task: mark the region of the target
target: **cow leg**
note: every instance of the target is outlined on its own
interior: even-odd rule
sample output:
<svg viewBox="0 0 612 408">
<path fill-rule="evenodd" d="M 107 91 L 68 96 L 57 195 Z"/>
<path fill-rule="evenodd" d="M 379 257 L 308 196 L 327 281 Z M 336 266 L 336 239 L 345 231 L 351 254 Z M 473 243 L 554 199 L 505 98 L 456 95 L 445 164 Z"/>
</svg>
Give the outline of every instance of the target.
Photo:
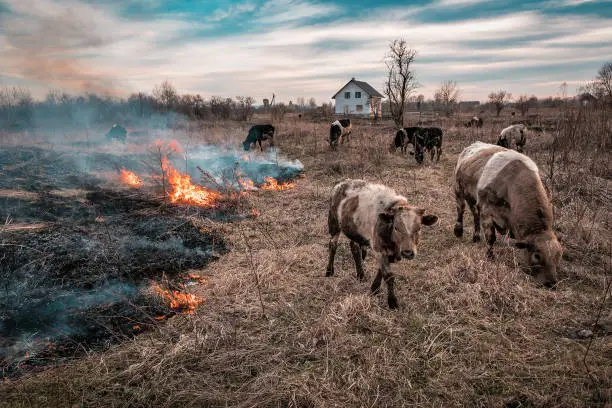
<svg viewBox="0 0 612 408">
<path fill-rule="evenodd" d="M 366 260 L 365 259 L 367 255 L 367 247 L 365 246 L 361 246 L 361 252 L 362 260 Z"/>
<path fill-rule="evenodd" d="M 350 245 L 351 251 L 355 262 L 356 268 L 357 276 L 359 280 L 364 280 L 364 273 L 362 261 L 362 257 L 361 248 L 359 244 L 351 240 Z"/>
<path fill-rule="evenodd" d="M 261 139 L 258 139 L 257 141 L 259 145 L 260 149 L 260 151 L 264 152 L 263 151 L 263 148 Z"/>
<path fill-rule="evenodd" d="M 476 201 L 472 199 L 467 200 L 471 212 L 473 216 L 474 224 L 474 230 L 473 235 L 472 242 L 480 242 L 481 221 L 480 209 Z"/>
<path fill-rule="evenodd" d="M 432 148 L 430 151 L 431 160 L 433 163 L 435 156 L 435 148 Z"/>
<path fill-rule="evenodd" d="M 454 228 L 454 233 L 456 237 L 463 237 L 463 216 L 465 208 L 465 200 L 462 194 L 455 188 L 456 205 L 457 211 L 457 219 L 456 224 Z"/>
<path fill-rule="evenodd" d="M 442 150 L 441 146 L 437 148 L 437 161 L 439 162 Z"/>
<path fill-rule="evenodd" d="M 339 223 L 337 217 L 336 213 L 330 208 L 328 216 L 328 229 L 331 236 L 329 244 L 329 260 L 326 272 L 326 276 L 334 276 L 334 260 L 336 252 L 338 245 L 338 241 L 341 231 Z"/>
<path fill-rule="evenodd" d="M 490 259 L 494 258 L 493 250 L 493 246 L 496 241 L 496 231 L 494 222 L 493 217 L 485 213 L 483 216 L 482 227 L 484 230 L 485 236 L 487 243 L 488 247 L 487 251 L 487 255 Z"/>
<path fill-rule="evenodd" d="M 374 295 L 378 294 L 380 290 L 380 287 L 383 275 L 382 269 L 379 267 L 377 274 L 371 286 L 371 293 Z"/>
<path fill-rule="evenodd" d="M 334 275 L 334 260 L 338 245 L 338 241 L 340 234 L 341 233 L 336 233 L 338 234 L 334 235 L 330 238 L 329 247 L 329 259 L 327 268 L 326 272 L 326 276 L 330 277 Z"/>
<path fill-rule="evenodd" d="M 390 265 L 386 256 L 381 256 L 381 266 L 382 276 L 386 283 L 387 287 L 387 297 L 388 305 L 390 309 L 397 309 L 398 307 L 397 299 L 394 292 L 394 281 L 395 279 L 393 273 L 391 272 Z"/>
</svg>

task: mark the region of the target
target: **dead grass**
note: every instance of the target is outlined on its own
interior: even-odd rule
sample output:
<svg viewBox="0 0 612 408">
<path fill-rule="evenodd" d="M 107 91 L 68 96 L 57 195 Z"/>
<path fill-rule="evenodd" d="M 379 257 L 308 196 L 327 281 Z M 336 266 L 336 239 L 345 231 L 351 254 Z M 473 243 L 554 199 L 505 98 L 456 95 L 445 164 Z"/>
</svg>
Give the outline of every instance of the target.
<svg viewBox="0 0 612 408">
<path fill-rule="evenodd" d="M 94 406 L 327 407 L 469 406 L 480 407 L 545 407 L 604 406 L 610 402 L 612 370 L 611 318 L 609 297 L 586 358 L 587 372 L 583 361 L 588 341 L 577 335 L 581 329 L 592 329 L 610 274 L 610 180 L 585 172 L 572 189 L 562 188 L 572 175 L 560 176 L 555 199 L 556 225 L 566 250 L 558 291 L 542 290 L 518 268 L 517 251 L 499 242 L 496 262 L 486 260 L 485 247 L 453 236 L 455 208 L 451 185 L 456 155 L 472 140 L 494 141 L 504 123 L 493 123 L 478 132 L 446 124 L 442 161 L 418 167 L 413 158 L 387 152 L 393 133 L 391 125 L 357 123 L 352 141 L 332 153 L 327 146 L 327 124 L 292 120 L 278 125 L 277 146 L 305 164 L 305 177 L 297 180 L 297 189 L 281 192 L 262 192 L 248 196 L 248 205 L 261 210 L 262 216 L 232 224 L 219 224 L 231 244 L 231 251 L 200 272 L 208 278 L 196 294 L 206 299 L 195 316 L 176 316 L 158 330 L 135 337 L 132 341 L 64 366 L 0 385 L 0 405 L 19 407 L 42 406 Z M 407 196 L 412 204 L 426 207 L 440 217 L 440 223 L 425 230 L 417 259 L 395 265 L 400 311 L 389 311 L 383 296 L 370 297 L 368 284 L 356 280 L 352 258 L 345 238 L 337 253 L 337 277 L 324 278 L 327 255 L 327 199 L 333 183 L 347 176 L 386 183 Z M 242 125 L 210 126 L 193 138 L 238 145 L 245 133 Z M 526 151 L 544 166 L 546 134 L 529 139 Z M 366 263 L 370 280 L 374 274 L 373 258 L 369 254 Z M 266 316 L 264 318 L 253 272 L 256 276 Z"/>
</svg>

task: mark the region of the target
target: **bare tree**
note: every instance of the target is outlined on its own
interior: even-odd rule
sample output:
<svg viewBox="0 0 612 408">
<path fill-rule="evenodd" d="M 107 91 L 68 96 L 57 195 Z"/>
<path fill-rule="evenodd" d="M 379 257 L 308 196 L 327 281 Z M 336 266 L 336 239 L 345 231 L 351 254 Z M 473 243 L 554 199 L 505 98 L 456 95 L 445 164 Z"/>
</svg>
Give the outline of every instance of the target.
<svg viewBox="0 0 612 408">
<path fill-rule="evenodd" d="M 153 95 L 156 100 L 166 112 L 174 106 L 178 100 L 178 96 L 177 92 L 175 88 L 169 81 L 165 80 L 160 85 L 156 85 L 153 90 Z"/>
<path fill-rule="evenodd" d="M 245 121 L 249 121 L 252 117 L 254 113 L 254 109 L 253 104 L 255 101 L 253 97 L 247 96 L 236 96 L 236 115 L 238 120 Z"/>
<path fill-rule="evenodd" d="M 606 96 L 612 98 L 612 61 L 608 61 L 600 68 L 596 77 L 596 81 L 602 92 Z"/>
<path fill-rule="evenodd" d="M 403 121 L 406 102 L 411 93 L 419 86 L 416 81 L 414 73 L 411 69 L 411 65 L 415 59 L 417 51 L 409 47 L 405 39 L 396 39 L 390 43 L 388 52 L 385 58 L 388 74 L 387 79 L 384 85 L 385 93 L 389 101 L 390 111 L 392 117 L 397 127 L 403 127 Z"/>
<path fill-rule="evenodd" d="M 529 96 L 525 94 L 520 96 L 519 96 L 517 100 L 516 101 L 516 106 L 520 111 L 522 116 L 526 116 L 530 108 L 534 106 L 537 101 L 537 97 L 533 96 L 529 97 Z"/>
<path fill-rule="evenodd" d="M 309 106 L 311 109 L 315 109 L 317 106 L 316 99 L 313 97 L 312 96 L 309 100 Z"/>
<path fill-rule="evenodd" d="M 298 97 L 296 100 L 296 105 L 297 103 L 298 110 L 303 110 L 306 105 L 305 98 L 303 97 Z"/>
<path fill-rule="evenodd" d="M 504 107 L 508 104 L 512 96 L 512 94 L 504 90 L 500 90 L 497 92 L 493 92 L 488 95 L 489 101 L 496 109 L 496 116 L 499 116 Z"/>
<path fill-rule="evenodd" d="M 440 110 L 444 113 L 446 117 L 449 117 L 457 110 L 459 101 L 459 90 L 456 81 L 447 80 L 443 82 L 441 86 L 434 94 L 434 100 L 437 107 Z"/>
</svg>

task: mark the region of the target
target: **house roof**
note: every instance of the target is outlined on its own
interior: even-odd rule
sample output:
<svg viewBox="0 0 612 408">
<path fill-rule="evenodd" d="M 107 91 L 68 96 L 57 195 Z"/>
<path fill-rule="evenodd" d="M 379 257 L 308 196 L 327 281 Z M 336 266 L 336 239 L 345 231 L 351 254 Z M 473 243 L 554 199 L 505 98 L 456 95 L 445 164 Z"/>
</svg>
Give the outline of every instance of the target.
<svg viewBox="0 0 612 408">
<path fill-rule="evenodd" d="M 353 78 L 348 82 L 337 92 L 332 97 L 332 99 L 336 99 L 334 98 L 347 86 L 351 83 L 355 84 L 370 96 L 373 97 L 378 97 L 383 98 L 384 96 L 377 91 L 370 85 L 366 82 L 360 81 L 355 80 L 355 78 Z"/>
</svg>

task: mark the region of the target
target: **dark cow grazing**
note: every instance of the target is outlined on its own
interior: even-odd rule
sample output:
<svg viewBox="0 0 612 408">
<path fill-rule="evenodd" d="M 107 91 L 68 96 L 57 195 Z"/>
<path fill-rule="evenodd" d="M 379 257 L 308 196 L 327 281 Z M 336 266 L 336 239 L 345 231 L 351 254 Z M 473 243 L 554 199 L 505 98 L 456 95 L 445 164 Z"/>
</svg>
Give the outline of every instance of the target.
<svg viewBox="0 0 612 408">
<path fill-rule="evenodd" d="M 391 144 L 390 151 L 396 151 L 399 147 L 402 153 L 406 153 L 408 144 L 414 144 L 414 133 L 421 127 L 408 127 L 400 129 L 396 133 L 395 138 L 393 143 Z"/>
<path fill-rule="evenodd" d="M 523 152 L 524 145 L 526 144 L 526 126 L 522 124 L 516 124 L 508 127 L 502 130 L 496 145 L 517 150 L 519 152 Z"/>
<path fill-rule="evenodd" d="M 329 259 L 326 276 L 334 276 L 334 260 L 340 234 L 344 233 L 350 240 L 351 251 L 356 265 L 357 276 L 360 280 L 364 279 L 363 261 L 366 257 L 367 247 L 371 248 L 380 260 L 378 272 L 371 286 L 372 293 L 379 293 L 382 278 L 386 281 L 388 292 L 388 306 L 393 309 L 399 307 L 394 292 L 394 277 L 390 269 L 390 264 L 399 261 L 403 258 L 413 259 L 417 252 L 417 248 L 421 235 L 421 225 L 432 225 L 438 220 L 436 215 L 425 215 L 425 210 L 410 206 L 405 197 L 399 195 L 392 189 L 383 185 L 369 183 L 362 180 L 345 180 L 336 185 L 332 190 L 328 220 L 329 233 L 331 237 L 329 245 Z"/>
<path fill-rule="evenodd" d="M 275 128 L 269 124 L 263 125 L 255 125 L 250 128 L 248 135 L 246 139 L 243 143 L 244 150 L 248 152 L 253 144 L 260 144 L 258 145 L 263 152 L 262 141 L 269 140 L 270 148 L 274 146 L 273 140 L 274 136 Z"/>
<path fill-rule="evenodd" d="M 463 125 L 466 127 L 471 127 L 482 128 L 483 124 L 483 122 L 482 118 L 475 116 Z"/>
<path fill-rule="evenodd" d="M 423 163 L 424 153 L 428 150 L 431 154 L 431 160 L 433 161 L 435 156 L 437 161 L 439 161 L 442 149 L 442 145 L 443 133 L 441 129 L 436 127 L 426 127 L 417 129 L 414 134 L 414 152 L 415 158 L 418 163 Z"/>
<path fill-rule="evenodd" d="M 338 144 L 338 140 L 340 139 L 340 143 L 343 144 L 345 139 L 348 141 L 352 131 L 352 127 L 350 119 L 341 119 L 333 122 L 330 127 L 330 134 L 329 141 L 331 150 L 334 150 Z"/>
<path fill-rule="evenodd" d="M 106 139 L 111 140 L 115 139 L 121 141 L 125 141 L 126 139 L 127 134 L 127 130 L 122 126 L 118 124 L 114 124 L 111 128 L 106 134 Z"/>
<path fill-rule="evenodd" d="M 458 160 L 455 171 L 455 192 L 457 207 L 457 220 L 454 232 L 457 237 L 463 236 L 463 214 L 466 201 L 474 217 L 474 227 L 473 242 L 480 242 L 480 228 L 483 227 L 488 246 L 487 254 L 493 258 L 493 245 L 496 240 L 496 231 L 502 234 L 509 233 L 511 238 L 516 238 L 515 246 L 523 251 L 527 258 L 524 264 L 537 281 L 548 287 L 556 286 L 557 279 L 556 269 L 562 255 L 562 248 L 552 229 L 553 217 L 551 205 L 540 178 L 537 165 L 526 156 L 515 151 L 491 144 L 477 142 L 464 149 Z"/>
</svg>

